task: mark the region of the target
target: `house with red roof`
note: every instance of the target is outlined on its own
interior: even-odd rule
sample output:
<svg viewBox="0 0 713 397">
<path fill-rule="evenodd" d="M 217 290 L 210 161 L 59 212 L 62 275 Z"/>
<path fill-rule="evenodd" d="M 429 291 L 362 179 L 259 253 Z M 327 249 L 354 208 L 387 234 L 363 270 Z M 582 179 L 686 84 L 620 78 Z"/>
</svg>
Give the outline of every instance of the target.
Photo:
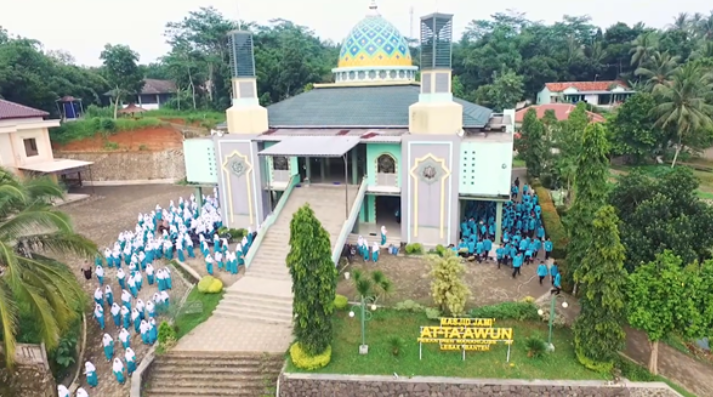
<svg viewBox="0 0 713 397">
<path fill-rule="evenodd" d="M 609 81 L 573 82 L 560 82 L 546 83 L 542 90 L 537 95 L 537 105 L 543 105 L 553 103 L 566 103 L 575 104 L 583 101 L 595 106 L 606 108 L 612 108 L 617 106 L 636 93 L 627 84 L 619 80 L 611 80 Z"/>
<path fill-rule="evenodd" d="M 46 119 L 50 113 L 5 100 L 0 99 L 0 166 L 19 175 L 49 175 L 54 178 L 61 177 L 68 180 L 67 176 L 76 174 L 81 176 L 80 172 L 87 169 L 91 162 L 76 160 L 54 158 L 49 135 L 49 128 L 60 126 L 60 119 Z"/>
</svg>

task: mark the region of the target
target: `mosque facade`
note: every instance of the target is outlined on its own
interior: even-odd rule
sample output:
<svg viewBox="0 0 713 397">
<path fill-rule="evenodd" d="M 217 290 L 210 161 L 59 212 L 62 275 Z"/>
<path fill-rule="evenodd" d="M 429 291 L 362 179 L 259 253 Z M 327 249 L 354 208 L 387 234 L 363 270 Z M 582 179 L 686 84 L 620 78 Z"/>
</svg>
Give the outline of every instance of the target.
<svg viewBox="0 0 713 397">
<path fill-rule="evenodd" d="M 266 107 L 259 105 L 251 33 L 231 32 L 234 104 L 227 112 L 225 130 L 205 139 L 187 140 L 184 145 L 188 181 L 197 183 L 217 185 L 221 194 L 224 224 L 230 227 L 257 229 L 277 206 L 282 196 L 296 185 L 327 184 L 343 186 L 361 195 L 357 201 L 353 231 L 364 234 L 376 233 L 383 224 L 404 243 L 421 243 L 427 246 L 457 244 L 463 219 L 475 203 L 491 203 L 492 222 L 496 225 L 495 241 L 500 241 L 503 207 L 510 197 L 515 110 L 498 112 L 452 96 L 452 15 L 437 13 L 422 17 L 420 22 L 420 67 L 415 66 L 408 43 L 398 30 L 380 14 L 373 2 L 365 16 L 349 33 L 343 42 L 334 76 L 334 83 L 314 85 L 313 89 Z"/>
</svg>

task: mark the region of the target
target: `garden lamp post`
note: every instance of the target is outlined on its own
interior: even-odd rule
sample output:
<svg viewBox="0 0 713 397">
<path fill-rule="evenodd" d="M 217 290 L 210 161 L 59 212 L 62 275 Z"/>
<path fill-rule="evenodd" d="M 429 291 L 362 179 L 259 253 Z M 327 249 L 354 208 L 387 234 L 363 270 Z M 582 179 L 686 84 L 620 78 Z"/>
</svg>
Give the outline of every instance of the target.
<svg viewBox="0 0 713 397">
<path fill-rule="evenodd" d="M 548 348 L 549 351 L 554 351 L 554 346 L 552 342 L 553 336 L 553 329 L 554 319 L 556 315 L 555 307 L 557 298 L 560 295 L 552 294 L 551 299 L 551 304 L 549 318 L 549 325 Z M 537 313 L 541 316 L 544 316 L 544 311 L 540 308 Z M 562 303 L 562 307 L 566 309 L 568 307 L 568 303 L 566 301 Z"/>
<path fill-rule="evenodd" d="M 361 295 L 361 303 L 352 307 L 349 313 L 349 317 L 353 318 L 358 311 L 360 319 L 361 331 L 362 342 L 359 348 L 359 354 L 363 355 L 368 354 L 368 346 L 365 340 L 365 323 L 372 319 L 372 311 L 376 311 L 376 305 L 372 303 L 370 307 L 371 311 L 367 310 L 368 303 L 365 297 Z"/>
</svg>

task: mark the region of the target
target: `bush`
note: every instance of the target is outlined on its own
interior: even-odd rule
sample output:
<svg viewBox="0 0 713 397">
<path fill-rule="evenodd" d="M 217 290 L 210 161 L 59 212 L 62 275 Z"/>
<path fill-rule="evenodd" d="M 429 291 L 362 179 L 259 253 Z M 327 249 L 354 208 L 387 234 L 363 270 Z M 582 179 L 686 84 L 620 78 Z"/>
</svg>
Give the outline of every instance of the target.
<svg viewBox="0 0 713 397">
<path fill-rule="evenodd" d="M 347 297 L 339 294 L 338 293 L 335 297 L 334 302 L 334 306 L 336 310 L 345 310 L 348 305 L 348 301 Z"/>
<path fill-rule="evenodd" d="M 198 286 L 198 291 L 205 294 L 216 294 L 222 291 L 223 287 L 223 284 L 221 280 L 216 278 L 212 276 L 205 276 L 199 281 Z"/>
<path fill-rule="evenodd" d="M 177 338 L 175 329 L 166 321 L 162 321 L 159 326 L 158 335 L 158 341 L 161 348 L 165 349 L 171 346 L 176 342 Z"/>
<path fill-rule="evenodd" d="M 567 233 L 557 211 L 547 190 L 537 183 L 534 188 L 539 200 L 542 212 L 542 219 L 545 229 L 547 237 L 549 237 L 553 243 L 553 250 L 552 254 L 554 258 L 562 258 L 566 257 L 566 247 L 568 243 Z"/>
<path fill-rule="evenodd" d="M 525 345 L 527 352 L 528 357 L 533 358 L 539 358 L 543 356 L 547 349 L 547 343 L 543 339 L 538 336 L 533 335 L 525 339 Z"/>
<path fill-rule="evenodd" d="M 391 352 L 393 356 L 398 356 L 403 348 L 405 344 L 404 340 L 401 338 L 397 336 L 393 336 L 389 338 L 389 343 L 391 348 Z"/>
<path fill-rule="evenodd" d="M 106 137 L 120 131 L 129 131 L 160 126 L 164 123 L 156 118 L 146 117 L 137 119 L 127 118 L 120 118 L 115 120 L 110 117 L 96 117 L 77 120 L 59 125 L 59 127 L 50 129 L 50 136 L 52 141 L 61 144 L 65 144 L 77 140 L 91 138 L 100 133 Z"/>
<path fill-rule="evenodd" d="M 312 370 L 322 368 L 329 364 L 331 360 L 332 349 L 331 346 L 327 346 L 327 348 L 323 353 L 313 356 L 311 356 L 304 352 L 298 341 L 290 347 L 289 351 L 292 362 L 297 368 L 308 370 Z"/>
<path fill-rule="evenodd" d="M 427 318 L 431 320 L 438 320 L 442 315 L 440 311 L 436 308 L 425 308 L 425 313 Z"/>
<path fill-rule="evenodd" d="M 423 254 L 424 250 L 422 245 L 418 243 L 410 243 L 412 244 L 407 244 L 405 248 L 405 251 L 407 255 L 419 255 Z"/>
<path fill-rule="evenodd" d="M 537 306 L 532 303 L 526 302 L 504 302 L 498 304 L 479 307 L 471 310 L 470 317 L 475 318 L 493 318 L 502 320 L 511 319 L 523 321 L 524 320 L 539 320 L 540 318 Z"/>
</svg>

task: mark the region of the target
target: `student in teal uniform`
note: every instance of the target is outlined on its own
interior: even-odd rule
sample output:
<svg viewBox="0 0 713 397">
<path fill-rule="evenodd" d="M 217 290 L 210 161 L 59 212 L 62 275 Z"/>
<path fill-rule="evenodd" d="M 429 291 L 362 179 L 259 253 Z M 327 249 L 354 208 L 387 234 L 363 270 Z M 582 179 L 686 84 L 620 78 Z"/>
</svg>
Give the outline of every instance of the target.
<svg viewBox="0 0 713 397">
<path fill-rule="evenodd" d="M 545 261 L 540 261 L 540 264 L 538 265 L 537 272 L 538 278 L 539 276 L 539 281 L 540 285 L 542 285 L 544 278 L 548 275 L 548 271 L 547 266 L 544 262 Z"/>
<path fill-rule="evenodd" d="M 550 238 L 548 237 L 546 241 L 544 243 L 545 254 L 545 258 L 546 260 L 550 258 L 551 253 L 553 249 L 553 244 Z"/>
<path fill-rule="evenodd" d="M 554 285 L 556 276 L 559 275 L 557 263 L 553 263 L 550 268 L 550 273 L 552 281 L 553 286 Z"/>
<path fill-rule="evenodd" d="M 523 263 L 523 253 L 519 253 L 513 257 L 513 271 L 512 275 L 513 279 L 516 278 L 517 275 L 521 274 L 521 267 Z"/>
<path fill-rule="evenodd" d="M 558 272 L 555 276 L 554 280 L 553 285 L 554 288 L 551 290 L 551 294 L 559 295 L 561 291 L 561 276 Z"/>
</svg>

